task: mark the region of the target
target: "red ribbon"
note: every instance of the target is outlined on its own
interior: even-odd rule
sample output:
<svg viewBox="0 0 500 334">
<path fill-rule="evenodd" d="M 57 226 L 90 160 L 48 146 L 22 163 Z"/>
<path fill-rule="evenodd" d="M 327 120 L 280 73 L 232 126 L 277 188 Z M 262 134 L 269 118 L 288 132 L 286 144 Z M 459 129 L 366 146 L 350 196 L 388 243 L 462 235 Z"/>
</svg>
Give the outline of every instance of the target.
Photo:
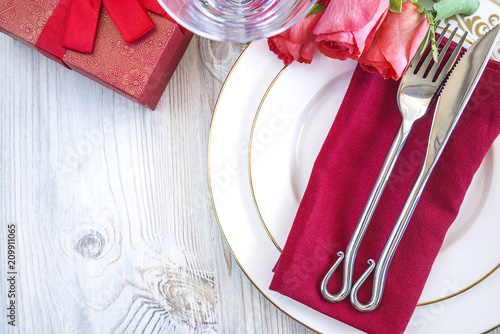
<svg viewBox="0 0 500 334">
<path fill-rule="evenodd" d="M 42 52 L 50 54 L 61 59 L 67 48 L 84 53 L 91 53 L 93 46 L 102 4 L 127 44 L 133 42 L 145 34 L 154 27 L 154 23 L 147 13 L 146 8 L 173 21 L 165 12 L 156 0 L 60 0 L 38 40 L 36 45 Z"/>
</svg>

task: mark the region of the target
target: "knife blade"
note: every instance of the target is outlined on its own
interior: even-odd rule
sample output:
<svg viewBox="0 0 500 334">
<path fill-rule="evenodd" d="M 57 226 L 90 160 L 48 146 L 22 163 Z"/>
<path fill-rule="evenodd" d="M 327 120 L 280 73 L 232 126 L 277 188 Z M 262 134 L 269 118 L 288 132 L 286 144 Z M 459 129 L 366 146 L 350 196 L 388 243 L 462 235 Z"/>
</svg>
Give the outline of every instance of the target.
<svg viewBox="0 0 500 334">
<path fill-rule="evenodd" d="M 430 134 L 427 156 L 425 163 L 427 168 L 431 168 L 432 160 L 437 160 L 468 102 L 494 50 L 497 41 L 500 35 L 500 24 L 493 28 L 474 43 L 463 55 L 450 75 L 446 83 L 438 100 Z"/>
<path fill-rule="evenodd" d="M 497 25 L 472 45 L 464 54 L 450 75 L 439 99 L 432 123 L 426 155 L 422 167 L 406 200 L 398 219 L 393 227 L 375 268 L 375 282 L 379 282 L 380 296 L 383 290 L 383 283 L 392 258 L 404 233 L 431 173 L 442 152 L 444 147 L 468 102 L 480 78 L 493 51 L 500 34 L 500 25 Z M 367 270 L 363 275 L 354 285 L 351 292 L 351 302 L 355 305 L 359 304 L 356 296 L 359 288 L 372 270 Z"/>
<path fill-rule="evenodd" d="M 416 207 L 428 179 L 465 107 L 469 100 L 490 58 L 500 34 L 500 23 L 474 43 L 464 54 L 449 77 L 438 100 L 429 137 L 427 151 L 422 167 L 399 216 L 393 228 L 382 253 L 384 270 L 386 270 Z"/>
<path fill-rule="evenodd" d="M 447 80 L 438 101 L 431 128 L 426 155 L 422 167 L 395 225 L 384 248 L 383 252 L 394 252 L 406 228 L 430 175 L 440 156 L 448 140 L 472 94 L 490 58 L 500 34 L 500 23 L 484 35 L 467 50 L 459 61 Z"/>
</svg>

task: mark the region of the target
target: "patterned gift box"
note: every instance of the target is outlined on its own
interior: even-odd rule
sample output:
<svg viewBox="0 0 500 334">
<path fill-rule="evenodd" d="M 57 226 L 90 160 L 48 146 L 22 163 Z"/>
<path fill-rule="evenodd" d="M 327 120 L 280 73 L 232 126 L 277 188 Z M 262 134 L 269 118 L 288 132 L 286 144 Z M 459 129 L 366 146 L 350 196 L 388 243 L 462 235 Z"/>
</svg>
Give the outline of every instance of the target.
<svg viewBox="0 0 500 334">
<path fill-rule="evenodd" d="M 0 31 L 39 51 L 65 66 L 82 74 L 120 94 L 137 102 L 151 109 L 155 108 L 172 75 L 192 37 L 192 33 L 185 30 L 166 16 L 164 12 L 160 15 L 151 11 L 147 12 L 155 26 L 144 35 L 133 42 L 126 43 L 104 6 L 100 9 L 93 47 L 91 53 L 85 53 L 63 48 L 61 55 L 55 55 L 41 48 L 39 42 L 47 36 L 40 37 L 46 27 L 60 1 L 56 0 L 0 0 Z"/>
</svg>

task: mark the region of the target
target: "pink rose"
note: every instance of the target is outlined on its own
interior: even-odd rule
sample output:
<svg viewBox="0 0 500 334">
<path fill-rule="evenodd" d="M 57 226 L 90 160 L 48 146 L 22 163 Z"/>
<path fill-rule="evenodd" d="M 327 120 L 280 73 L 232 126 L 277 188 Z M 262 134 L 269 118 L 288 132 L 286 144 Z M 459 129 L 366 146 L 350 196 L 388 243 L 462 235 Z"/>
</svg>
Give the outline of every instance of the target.
<svg viewBox="0 0 500 334">
<path fill-rule="evenodd" d="M 429 24 L 426 15 L 419 12 L 418 8 L 409 1 L 403 2 L 402 13 L 389 12 L 387 16 L 377 32 L 370 47 L 359 59 L 360 66 L 365 70 L 372 73 L 378 73 L 386 79 L 389 78 L 396 80 L 401 77 L 426 34 Z"/>
<path fill-rule="evenodd" d="M 311 63 L 313 57 L 317 50 L 315 40 L 315 36 L 312 31 L 323 14 L 323 12 L 319 13 L 308 15 L 300 20 L 287 30 L 279 34 L 268 39 L 268 43 L 270 50 L 277 54 L 279 58 L 284 61 L 285 65 L 288 65 L 295 60 L 302 63 Z"/>
<path fill-rule="evenodd" d="M 331 0 L 330 3 L 321 19 L 316 26 L 313 33 L 317 35 L 316 40 L 318 49 L 324 54 L 329 57 L 342 60 L 349 58 L 356 60 L 370 44 L 376 31 L 379 27 L 388 12 L 389 4 L 389 0 Z"/>
</svg>

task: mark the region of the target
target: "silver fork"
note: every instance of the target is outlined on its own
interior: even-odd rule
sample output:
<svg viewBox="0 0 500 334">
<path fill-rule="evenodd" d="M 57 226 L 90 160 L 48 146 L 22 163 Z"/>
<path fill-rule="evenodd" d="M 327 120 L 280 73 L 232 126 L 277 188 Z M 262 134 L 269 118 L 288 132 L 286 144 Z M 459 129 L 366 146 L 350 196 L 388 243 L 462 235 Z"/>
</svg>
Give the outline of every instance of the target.
<svg viewBox="0 0 500 334">
<path fill-rule="evenodd" d="M 418 52 L 413 58 L 401 80 L 397 96 L 397 101 L 402 117 L 402 122 L 396 134 L 380 172 L 366 204 L 352 235 L 345 254 L 341 250 L 336 254 L 340 256 L 325 276 L 321 284 L 321 292 L 325 299 L 331 302 L 337 302 L 346 298 L 351 293 L 353 268 L 357 252 L 363 237 L 387 182 L 400 152 L 404 145 L 414 122 L 423 116 L 438 94 L 445 80 L 453 66 L 464 43 L 467 33 L 464 34 L 440 71 L 436 79 L 434 79 L 449 47 L 458 29 L 457 27 L 450 35 L 447 42 L 440 52 L 437 61 L 429 68 L 432 57 L 432 52 L 429 53 L 420 67 L 418 66 L 424 54 Z M 344 265 L 343 280 L 341 290 L 334 295 L 327 290 L 327 285 L 333 274 L 344 259 Z M 450 25 L 446 25 L 436 44 L 439 45 Z M 368 262 L 370 266 L 367 272 L 371 272 L 375 266 L 375 262 L 371 258 Z"/>
<path fill-rule="evenodd" d="M 442 93 L 434 114 L 427 145 L 427 149 L 422 166 L 397 220 L 394 225 L 379 258 L 374 271 L 372 287 L 372 296 L 367 303 L 359 302 L 357 295 L 359 290 L 373 270 L 371 265 L 353 286 L 350 297 L 352 305 L 360 311 L 366 312 L 374 310 L 380 303 L 389 266 L 423 192 L 427 182 L 466 106 L 482 74 L 491 55 L 495 49 L 495 45 L 500 36 L 500 24 L 487 32 L 470 47 L 459 62 L 447 80 L 447 87 Z"/>
</svg>

